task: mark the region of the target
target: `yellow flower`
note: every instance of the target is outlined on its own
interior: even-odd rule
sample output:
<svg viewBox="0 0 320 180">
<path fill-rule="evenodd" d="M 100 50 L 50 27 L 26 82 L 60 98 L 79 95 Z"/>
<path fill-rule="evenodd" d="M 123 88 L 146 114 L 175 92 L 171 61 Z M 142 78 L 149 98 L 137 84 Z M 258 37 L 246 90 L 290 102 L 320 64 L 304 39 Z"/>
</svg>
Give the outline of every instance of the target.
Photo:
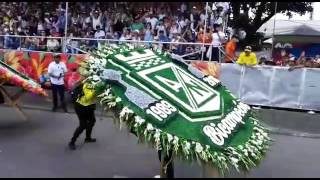
<svg viewBox="0 0 320 180">
<path fill-rule="evenodd" d="M 211 75 L 216 78 L 219 78 L 220 74 L 220 64 L 214 63 L 209 63 L 208 65 L 207 72 L 205 72 L 209 75 Z"/>
<path fill-rule="evenodd" d="M 7 51 L 6 53 L 5 51 L 4 58 L 4 62 L 16 70 L 20 70 L 18 69 L 22 66 L 21 65 L 19 61 L 19 59 L 15 52 L 16 51 Z"/>
</svg>

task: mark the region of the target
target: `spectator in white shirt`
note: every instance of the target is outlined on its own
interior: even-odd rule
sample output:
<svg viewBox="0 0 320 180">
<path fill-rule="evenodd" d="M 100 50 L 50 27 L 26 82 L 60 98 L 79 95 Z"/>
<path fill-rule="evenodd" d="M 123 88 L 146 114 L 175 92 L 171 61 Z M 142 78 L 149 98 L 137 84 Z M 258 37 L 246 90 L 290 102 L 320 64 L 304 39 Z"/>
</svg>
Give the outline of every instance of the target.
<svg viewBox="0 0 320 180">
<path fill-rule="evenodd" d="M 105 12 L 105 20 L 104 18 L 105 22 L 105 31 L 108 35 L 108 33 L 112 34 L 113 30 L 112 32 L 112 19 L 111 15 L 107 12 Z"/>
<path fill-rule="evenodd" d="M 67 45 L 68 43 L 71 47 L 70 49 L 72 54 L 78 54 L 78 50 L 76 50 L 80 48 L 80 44 L 79 40 L 75 39 L 71 39 L 74 37 L 78 37 L 73 35 L 75 34 L 71 33 L 70 34 L 69 38 L 71 38 L 67 40 Z M 76 34 L 77 36 L 77 33 Z"/>
<path fill-rule="evenodd" d="M 60 102 L 64 111 L 67 112 L 67 109 L 64 97 L 64 93 L 65 89 L 64 84 L 64 77 L 67 72 L 67 69 L 65 63 L 61 62 L 60 61 L 60 55 L 54 55 L 54 62 L 51 62 L 48 67 L 48 75 L 50 76 L 50 80 L 52 88 L 53 102 L 53 106 L 52 110 L 54 113 L 57 109 L 58 105 L 58 93 L 60 97 Z"/>
<path fill-rule="evenodd" d="M 181 32 L 181 28 L 179 24 L 180 23 L 175 22 L 177 23 L 173 23 L 175 24 L 170 28 L 170 32 L 169 36 L 170 40 L 173 36 L 173 34 L 180 34 Z"/>
<path fill-rule="evenodd" d="M 81 22 L 79 21 L 80 19 L 79 15 L 77 13 L 73 13 L 72 17 L 71 18 L 71 24 L 77 24 Z"/>
<path fill-rule="evenodd" d="M 186 24 L 185 19 L 182 15 L 181 18 L 179 22 L 179 26 L 181 27 L 182 30 L 184 28 Z"/>
<path fill-rule="evenodd" d="M 84 18 L 83 29 L 86 29 L 92 22 L 91 16 L 89 15 Z M 91 28 L 93 26 L 92 24 Z"/>
<path fill-rule="evenodd" d="M 43 20 L 41 20 L 38 22 L 37 29 L 38 34 L 39 34 L 43 31 L 45 30 L 45 25 Z"/>
<path fill-rule="evenodd" d="M 58 40 L 53 38 L 48 38 L 47 43 L 47 50 L 53 52 L 57 52 L 60 47 L 60 44 Z M 50 34 L 49 37 L 52 37 Z"/>
<path fill-rule="evenodd" d="M 183 14 L 187 9 L 187 5 L 184 3 L 182 3 L 180 9 L 180 10 Z"/>
<path fill-rule="evenodd" d="M 148 22 L 144 31 L 144 41 L 151 41 L 149 42 L 153 41 L 153 33 L 151 28 L 151 24 L 149 23 Z M 146 43 L 144 44 L 148 47 L 151 47 L 152 44 L 150 43 Z"/>
<path fill-rule="evenodd" d="M 95 12 L 94 10 L 92 17 L 91 15 L 92 20 L 91 18 L 92 22 L 92 26 L 94 30 L 97 30 L 96 27 L 99 26 L 102 28 L 102 20 L 101 22 L 102 18 L 102 14 L 100 12 L 100 15 L 98 10 L 96 10 Z"/>
<path fill-rule="evenodd" d="M 216 5 L 216 6 L 219 10 L 219 7 L 221 7 L 221 14 L 222 16 L 226 14 L 227 12 L 228 14 L 229 8 L 229 3 L 227 2 L 218 2 Z"/>
<path fill-rule="evenodd" d="M 97 39 L 101 39 L 105 38 L 105 33 L 102 29 L 100 25 L 97 25 L 96 27 L 96 31 L 94 35 L 95 38 Z"/>
<path fill-rule="evenodd" d="M 158 22 L 158 20 L 155 15 L 152 15 L 152 19 L 151 17 L 149 21 L 151 24 L 152 30 L 154 30 L 156 26 L 156 25 Z"/>
<path fill-rule="evenodd" d="M 151 16 L 150 12 L 147 12 L 144 16 L 144 23 L 150 23 Z"/>
<path fill-rule="evenodd" d="M 134 30 L 132 33 L 132 40 L 135 41 L 141 41 L 140 32 L 139 30 Z M 137 42 L 133 42 L 134 47 L 137 47 L 143 45 L 141 43 Z"/>
<path fill-rule="evenodd" d="M 163 8 L 162 7 L 161 12 L 158 16 L 160 21 L 161 20 L 165 17 L 166 17 L 166 15 Z"/>
<path fill-rule="evenodd" d="M 152 49 L 155 50 L 160 50 L 160 52 L 163 48 L 163 44 L 161 43 L 155 43 L 153 44 L 152 45 Z M 159 41 L 159 36 L 154 36 L 154 41 Z"/>
<path fill-rule="evenodd" d="M 160 20 L 158 25 L 156 27 L 157 33 L 158 35 L 160 31 L 163 31 L 166 37 L 167 35 L 166 29 L 164 25 L 163 20 Z"/>
<path fill-rule="evenodd" d="M 23 16 L 21 20 L 21 26 L 23 29 L 27 27 L 28 25 L 28 21 L 27 21 L 25 16 Z"/>
<path fill-rule="evenodd" d="M 222 32 L 222 30 L 221 25 L 217 24 L 214 24 L 214 30 L 212 34 L 212 45 L 215 46 L 219 46 L 223 44 L 226 41 L 225 36 L 226 38 L 225 33 Z"/>
<path fill-rule="evenodd" d="M 123 27 L 123 32 L 119 40 L 123 41 L 124 40 L 131 40 L 132 39 L 131 36 L 130 29 L 128 29 L 125 27 L 124 29 Z"/>
<path fill-rule="evenodd" d="M 211 60 L 215 61 L 219 61 L 219 46 L 221 46 L 224 42 L 225 44 L 226 39 L 225 38 L 225 33 L 223 33 L 220 25 L 218 24 L 214 24 L 214 30 L 212 34 L 212 42 L 213 48 L 212 46 Z"/>
<path fill-rule="evenodd" d="M 105 33 L 99 25 L 97 25 L 96 28 L 97 30 L 94 35 L 95 39 L 104 39 L 106 34 Z M 101 42 L 103 41 L 98 41 L 98 48 L 100 48 L 103 43 Z"/>
<path fill-rule="evenodd" d="M 174 33 L 171 39 L 172 44 L 170 44 L 170 49 L 173 53 L 177 54 L 177 52 L 176 52 L 178 48 L 178 44 L 174 44 L 179 42 L 181 37 L 180 38 L 180 34 L 176 33 Z"/>
<path fill-rule="evenodd" d="M 191 30 L 195 30 L 196 27 L 194 26 L 198 23 L 194 21 L 196 21 L 195 18 L 195 10 L 196 12 L 195 8 L 192 8 L 190 15 L 190 26 Z"/>
<path fill-rule="evenodd" d="M 207 17 L 205 13 L 205 11 L 202 11 L 201 15 L 200 13 L 200 20 L 203 25 L 205 22 L 205 20 Z"/>
</svg>

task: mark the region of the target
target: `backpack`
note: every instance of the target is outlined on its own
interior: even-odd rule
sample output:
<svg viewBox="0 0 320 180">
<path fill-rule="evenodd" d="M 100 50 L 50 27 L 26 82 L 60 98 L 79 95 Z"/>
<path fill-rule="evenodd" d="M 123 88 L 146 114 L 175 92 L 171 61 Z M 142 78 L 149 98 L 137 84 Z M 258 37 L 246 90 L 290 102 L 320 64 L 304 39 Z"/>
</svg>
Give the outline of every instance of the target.
<svg viewBox="0 0 320 180">
<path fill-rule="evenodd" d="M 76 103 L 77 100 L 84 95 L 83 88 L 83 83 L 79 83 L 81 84 L 76 84 L 73 89 L 71 89 L 70 93 L 71 97 L 71 101 L 72 103 Z"/>
</svg>

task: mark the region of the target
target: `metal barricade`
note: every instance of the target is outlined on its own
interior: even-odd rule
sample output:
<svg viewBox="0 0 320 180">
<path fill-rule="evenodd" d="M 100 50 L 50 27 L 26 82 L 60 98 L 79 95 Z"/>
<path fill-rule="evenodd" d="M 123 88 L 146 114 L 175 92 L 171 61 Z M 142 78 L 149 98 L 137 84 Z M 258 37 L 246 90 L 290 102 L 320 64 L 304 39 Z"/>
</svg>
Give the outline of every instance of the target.
<svg viewBox="0 0 320 180">
<path fill-rule="evenodd" d="M 63 52 L 63 37 L 55 37 L 35 36 L 30 36 L 10 35 L 0 35 L 0 40 L 1 38 L 0 44 L 2 49 L 17 50 L 21 50 L 40 51 L 44 51 L 60 53 Z"/>
<path fill-rule="evenodd" d="M 153 41 L 131 40 L 106 39 L 81 38 L 77 38 L 73 37 L 67 39 L 67 44 L 69 48 L 72 48 L 81 49 L 84 51 L 90 52 L 90 51 L 98 48 L 103 44 L 107 43 L 108 44 L 121 44 L 123 43 L 130 44 L 136 47 L 139 46 L 146 48 L 151 48 L 155 50 L 158 50 L 172 52 L 176 54 L 178 54 L 182 56 L 187 57 L 185 54 L 190 55 L 198 53 L 200 55 L 201 51 L 201 47 L 204 45 L 209 47 L 213 45 L 210 44 L 185 42 L 169 42 Z M 80 45 L 77 47 L 71 45 L 70 42 L 74 42 L 72 41 L 77 41 Z M 189 47 L 192 47 L 193 51 L 189 51 L 185 50 Z M 200 56 L 198 57 L 200 58 L 194 59 L 195 60 L 202 60 Z M 217 48 L 222 49 L 222 45 Z M 211 60 L 211 58 L 209 58 L 209 63 Z M 183 49 L 183 50 L 179 52 L 179 50 Z"/>
<path fill-rule="evenodd" d="M 61 53 L 82 54 L 86 52 L 90 52 L 98 48 L 104 44 L 117 44 L 126 43 L 131 44 L 135 46 L 142 46 L 145 48 L 151 48 L 155 50 L 159 50 L 177 54 L 182 56 L 187 59 L 192 58 L 188 60 L 201 60 L 201 54 L 204 50 L 200 48 L 204 46 L 214 48 L 211 44 L 184 42 L 179 42 L 179 40 L 174 42 L 148 41 L 134 40 L 103 39 L 86 38 L 66 37 L 56 37 L 34 36 L 5 35 L 0 35 L 0 49 L 18 50 L 37 51 L 50 52 Z M 208 62 L 212 62 L 211 55 L 208 58 Z M 219 54 L 219 62 L 221 62 L 221 52 Z M 219 51 L 223 50 L 222 46 L 219 46 Z"/>
<path fill-rule="evenodd" d="M 222 63 L 220 71 L 220 80 L 225 86 L 245 103 L 255 105 L 274 107 L 308 110 L 315 110 L 320 111 L 320 69 L 314 68 L 306 68 L 298 69 L 289 72 L 288 67 L 268 66 L 255 66 L 253 69 L 235 64 Z"/>
</svg>

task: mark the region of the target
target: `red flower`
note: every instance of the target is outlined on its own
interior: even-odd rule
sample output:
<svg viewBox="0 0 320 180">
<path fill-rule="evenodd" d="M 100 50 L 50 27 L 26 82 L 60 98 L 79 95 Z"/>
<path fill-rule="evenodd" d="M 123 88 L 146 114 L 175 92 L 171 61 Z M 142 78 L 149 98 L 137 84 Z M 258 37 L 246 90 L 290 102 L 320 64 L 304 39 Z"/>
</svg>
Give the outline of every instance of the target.
<svg viewBox="0 0 320 180">
<path fill-rule="evenodd" d="M 71 72 L 73 73 L 69 73 L 65 78 L 66 89 L 69 90 L 75 85 L 75 83 L 79 81 L 81 77 L 79 73 L 77 72 Z"/>
<path fill-rule="evenodd" d="M 206 62 L 202 62 L 198 61 L 199 62 L 193 62 L 192 65 L 193 66 L 195 67 L 201 71 L 206 75 L 212 75 L 214 77 L 219 79 L 220 75 L 220 64 L 210 63 Z"/>
<path fill-rule="evenodd" d="M 36 81 L 39 82 L 41 75 L 47 72 L 48 65 L 52 62 L 52 57 L 49 56 L 48 53 L 42 53 L 34 52 L 30 52 L 30 59 L 31 57 L 30 64 L 30 65 L 32 65 L 27 68 L 31 67 L 31 71 L 30 69 L 27 69 L 29 77 L 30 77 Z M 30 73 L 32 74 L 29 74 Z"/>
</svg>

